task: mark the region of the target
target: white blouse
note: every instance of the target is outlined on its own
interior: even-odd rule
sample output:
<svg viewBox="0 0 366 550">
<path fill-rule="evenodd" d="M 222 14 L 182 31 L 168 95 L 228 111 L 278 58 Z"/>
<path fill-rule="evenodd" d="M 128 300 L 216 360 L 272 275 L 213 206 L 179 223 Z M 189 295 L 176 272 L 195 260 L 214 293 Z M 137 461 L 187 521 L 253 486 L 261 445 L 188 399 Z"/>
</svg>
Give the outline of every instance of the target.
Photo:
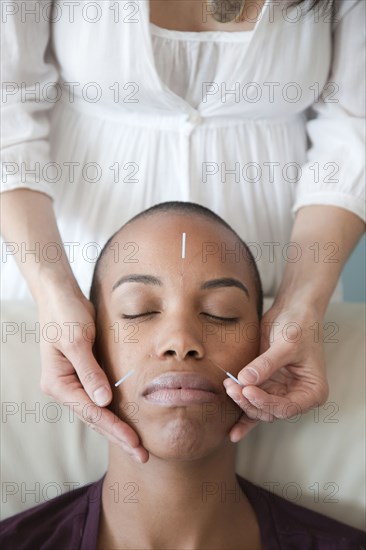
<svg viewBox="0 0 366 550">
<path fill-rule="evenodd" d="M 286 8 L 286 2 L 266 2 L 253 31 L 187 32 L 163 29 L 149 22 L 149 0 L 76 2 L 60 0 L 36 2 L 2 2 L 2 191 L 25 187 L 53 196 L 58 224 L 73 270 L 83 291 L 88 294 L 96 256 L 112 232 L 138 212 L 154 204 L 168 200 L 194 201 L 210 208 L 224 218 L 247 241 L 257 261 L 266 295 L 273 295 L 279 287 L 286 261 L 296 261 L 302 250 L 289 242 L 294 213 L 301 207 L 312 204 L 336 205 L 365 218 L 364 187 L 365 34 L 364 29 L 365 1 L 338 2 L 334 20 L 316 10 L 301 16 L 301 8 Z M 11 256 L 15 246 L 21 246 L 28 255 L 23 243 L 3 244 L 3 298 L 20 298 L 30 294 Z M 51 244 L 38 252 L 51 262 L 57 261 L 57 250 Z"/>
</svg>

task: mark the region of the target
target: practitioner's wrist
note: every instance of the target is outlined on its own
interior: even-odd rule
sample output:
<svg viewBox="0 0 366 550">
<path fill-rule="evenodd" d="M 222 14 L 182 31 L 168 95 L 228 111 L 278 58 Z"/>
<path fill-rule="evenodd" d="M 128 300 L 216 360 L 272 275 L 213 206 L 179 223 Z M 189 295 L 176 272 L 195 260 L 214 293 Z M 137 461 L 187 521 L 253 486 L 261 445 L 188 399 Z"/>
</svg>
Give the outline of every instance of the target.
<svg viewBox="0 0 366 550">
<path fill-rule="evenodd" d="M 323 287 L 309 285 L 305 285 L 301 288 L 295 288 L 290 284 L 286 285 L 285 280 L 273 302 L 272 308 L 279 311 L 290 310 L 294 311 L 299 310 L 312 312 L 312 315 L 316 316 L 321 320 L 324 316 L 330 300 L 331 292 Z"/>
<path fill-rule="evenodd" d="M 85 299 L 85 298 L 69 266 L 59 266 L 57 270 L 56 268 L 51 266 L 42 266 L 39 271 L 37 284 L 33 287 L 32 291 L 35 299 L 38 305 L 45 305 L 49 300 L 62 298 L 65 299 L 72 297 L 72 298 Z"/>
</svg>

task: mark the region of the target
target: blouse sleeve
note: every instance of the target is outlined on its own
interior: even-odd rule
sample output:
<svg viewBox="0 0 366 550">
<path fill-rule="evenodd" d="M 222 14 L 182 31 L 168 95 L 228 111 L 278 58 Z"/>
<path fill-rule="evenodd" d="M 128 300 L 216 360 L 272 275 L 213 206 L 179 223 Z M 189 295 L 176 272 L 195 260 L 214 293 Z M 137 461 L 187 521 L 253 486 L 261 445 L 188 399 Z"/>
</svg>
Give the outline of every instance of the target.
<svg viewBox="0 0 366 550">
<path fill-rule="evenodd" d="M 50 128 L 49 113 L 57 96 L 56 84 L 60 75 L 50 49 L 51 21 L 50 9 L 45 10 L 44 0 L 39 1 L 29 0 L 25 2 L 17 0 L 2 3 L 1 40 L 2 62 L 2 118 L 1 141 L 1 172 L 2 192 L 20 188 L 27 188 L 45 193 L 53 198 L 52 186 L 42 178 L 43 169 L 51 161 L 50 154 L 49 132 Z"/>
<path fill-rule="evenodd" d="M 307 123 L 307 132 L 311 143 L 306 162 L 302 169 L 296 192 L 295 202 L 292 210 L 293 214 L 301 207 L 312 204 L 334 205 L 349 210 L 365 220 L 365 65 L 365 1 L 348 1 L 339 3 L 340 7 L 333 24 L 332 47 L 332 64 L 328 81 L 319 100 L 312 107 L 315 117 Z"/>
</svg>

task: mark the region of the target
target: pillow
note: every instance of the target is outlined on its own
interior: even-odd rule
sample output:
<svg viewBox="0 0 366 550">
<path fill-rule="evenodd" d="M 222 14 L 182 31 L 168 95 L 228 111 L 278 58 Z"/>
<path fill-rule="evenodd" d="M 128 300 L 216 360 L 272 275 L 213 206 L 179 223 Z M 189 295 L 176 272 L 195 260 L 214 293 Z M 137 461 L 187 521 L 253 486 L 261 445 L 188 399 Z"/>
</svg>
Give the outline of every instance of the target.
<svg viewBox="0 0 366 550">
<path fill-rule="evenodd" d="M 365 529 L 364 511 L 365 503 L 365 353 L 364 344 L 365 324 L 363 304 L 345 303 L 330 303 L 324 323 L 324 338 L 330 394 L 327 403 L 304 415 L 285 420 L 268 423 L 261 422 L 238 446 L 237 472 L 252 481 L 294 502 L 358 528 Z M 2 412 L 1 447 L 2 495 L 1 518 L 9 516 L 101 477 L 107 468 L 107 441 L 80 421 L 69 408 L 44 395 L 39 388 L 40 370 L 39 340 L 42 336 L 35 305 L 27 301 L 11 301 L 2 303 L 2 338 L 1 385 Z M 51 329 L 46 336 L 50 339 L 58 336 Z M 271 300 L 266 298 L 265 309 L 269 307 Z"/>
<path fill-rule="evenodd" d="M 324 321 L 324 342 L 327 371 L 330 392 L 326 403 L 305 414 L 286 420 L 277 420 L 271 423 L 260 422 L 239 445 L 237 472 L 269 490 L 294 502 L 365 531 L 365 445 L 366 441 L 365 400 L 365 312 L 363 304 L 351 303 L 330 303 Z"/>
</svg>

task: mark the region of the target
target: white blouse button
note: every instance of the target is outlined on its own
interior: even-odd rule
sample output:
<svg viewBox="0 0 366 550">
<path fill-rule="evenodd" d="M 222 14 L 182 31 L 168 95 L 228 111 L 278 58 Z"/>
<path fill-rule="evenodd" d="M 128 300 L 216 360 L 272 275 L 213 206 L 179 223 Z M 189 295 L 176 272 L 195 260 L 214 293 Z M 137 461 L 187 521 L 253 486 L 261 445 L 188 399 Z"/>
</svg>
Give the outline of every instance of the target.
<svg viewBox="0 0 366 550">
<path fill-rule="evenodd" d="M 192 113 L 189 117 L 189 121 L 194 124 L 199 124 L 201 121 L 202 120 L 200 115 L 197 111 L 197 113 Z"/>
</svg>

